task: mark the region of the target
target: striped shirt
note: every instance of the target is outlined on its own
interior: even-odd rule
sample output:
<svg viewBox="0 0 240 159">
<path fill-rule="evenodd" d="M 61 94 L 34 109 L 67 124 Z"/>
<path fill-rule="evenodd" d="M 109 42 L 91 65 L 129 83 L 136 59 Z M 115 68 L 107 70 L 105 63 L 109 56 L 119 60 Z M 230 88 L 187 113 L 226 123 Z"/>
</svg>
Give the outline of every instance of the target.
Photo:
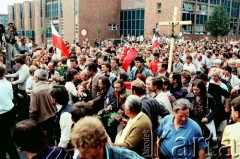
<svg viewBox="0 0 240 159">
<path fill-rule="evenodd" d="M 59 147 L 53 146 L 55 147 L 52 147 L 46 146 L 43 151 L 42 151 L 35 156 L 31 158 L 34 159 L 71 159 L 71 157 L 66 151 Z"/>
</svg>

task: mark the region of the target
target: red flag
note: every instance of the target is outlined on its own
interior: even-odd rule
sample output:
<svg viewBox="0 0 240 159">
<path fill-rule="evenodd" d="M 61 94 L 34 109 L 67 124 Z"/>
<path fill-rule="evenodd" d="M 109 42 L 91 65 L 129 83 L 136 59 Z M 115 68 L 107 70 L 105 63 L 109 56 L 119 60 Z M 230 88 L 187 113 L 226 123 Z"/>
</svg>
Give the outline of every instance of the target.
<svg viewBox="0 0 240 159">
<path fill-rule="evenodd" d="M 61 56 L 66 56 L 64 57 L 70 58 L 70 55 L 66 46 L 63 40 L 58 33 L 53 25 L 51 25 L 52 33 L 52 42 L 53 46 L 61 50 Z"/>
<path fill-rule="evenodd" d="M 123 63 L 122 67 L 127 73 L 127 70 L 132 61 L 134 60 L 138 53 L 135 49 L 131 48 L 133 49 L 130 49 L 126 57 L 124 62 Z"/>
<path fill-rule="evenodd" d="M 152 52 L 154 52 L 154 48 L 158 47 L 159 45 L 158 40 L 156 39 L 153 44 L 152 47 Z"/>
</svg>

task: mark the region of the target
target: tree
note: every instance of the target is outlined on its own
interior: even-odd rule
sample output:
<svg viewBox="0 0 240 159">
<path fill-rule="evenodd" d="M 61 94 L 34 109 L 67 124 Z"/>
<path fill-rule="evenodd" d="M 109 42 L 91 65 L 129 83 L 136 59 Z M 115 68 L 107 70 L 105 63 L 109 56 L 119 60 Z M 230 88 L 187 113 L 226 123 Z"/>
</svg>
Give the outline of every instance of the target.
<svg viewBox="0 0 240 159">
<path fill-rule="evenodd" d="M 218 36 L 223 36 L 228 35 L 229 31 L 230 31 L 229 27 L 230 21 L 228 13 L 222 6 L 219 6 L 215 7 L 207 23 L 207 31 L 209 31 L 211 35 L 217 39 Z"/>
</svg>

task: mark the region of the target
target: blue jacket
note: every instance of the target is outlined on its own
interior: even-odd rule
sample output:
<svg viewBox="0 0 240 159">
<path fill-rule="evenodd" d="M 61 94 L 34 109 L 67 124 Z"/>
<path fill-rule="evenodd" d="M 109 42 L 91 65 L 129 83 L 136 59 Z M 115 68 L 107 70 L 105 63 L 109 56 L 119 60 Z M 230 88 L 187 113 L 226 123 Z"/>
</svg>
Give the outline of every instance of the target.
<svg viewBox="0 0 240 159">
<path fill-rule="evenodd" d="M 137 67 L 134 66 L 131 71 L 129 76 L 129 80 L 132 81 L 136 79 L 137 71 Z M 147 77 L 149 77 L 151 75 L 149 70 L 145 67 L 143 67 L 141 74 L 143 74 Z"/>
<path fill-rule="evenodd" d="M 140 156 L 135 152 L 125 148 L 115 147 L 110 147 L 106 146 L 106 159 L 144 159 L 144 158 Z"/>
</svg>

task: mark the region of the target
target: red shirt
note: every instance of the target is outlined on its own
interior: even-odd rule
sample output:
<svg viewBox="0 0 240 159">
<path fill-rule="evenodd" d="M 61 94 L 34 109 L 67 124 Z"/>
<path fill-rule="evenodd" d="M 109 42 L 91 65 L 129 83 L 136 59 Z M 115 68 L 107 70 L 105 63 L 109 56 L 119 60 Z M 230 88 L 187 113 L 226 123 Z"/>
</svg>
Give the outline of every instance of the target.
<svg viewBox="0 0 240 159">
<path fill-rule="evenodd" d="M 151 62 L 150 62 L 149 67 L 151 70 L 153 75 L 154 74 L 157 72 L 157 68 L 158 66 L 159 60 L 155 61 L 155 60 Z"/>
</svg>

